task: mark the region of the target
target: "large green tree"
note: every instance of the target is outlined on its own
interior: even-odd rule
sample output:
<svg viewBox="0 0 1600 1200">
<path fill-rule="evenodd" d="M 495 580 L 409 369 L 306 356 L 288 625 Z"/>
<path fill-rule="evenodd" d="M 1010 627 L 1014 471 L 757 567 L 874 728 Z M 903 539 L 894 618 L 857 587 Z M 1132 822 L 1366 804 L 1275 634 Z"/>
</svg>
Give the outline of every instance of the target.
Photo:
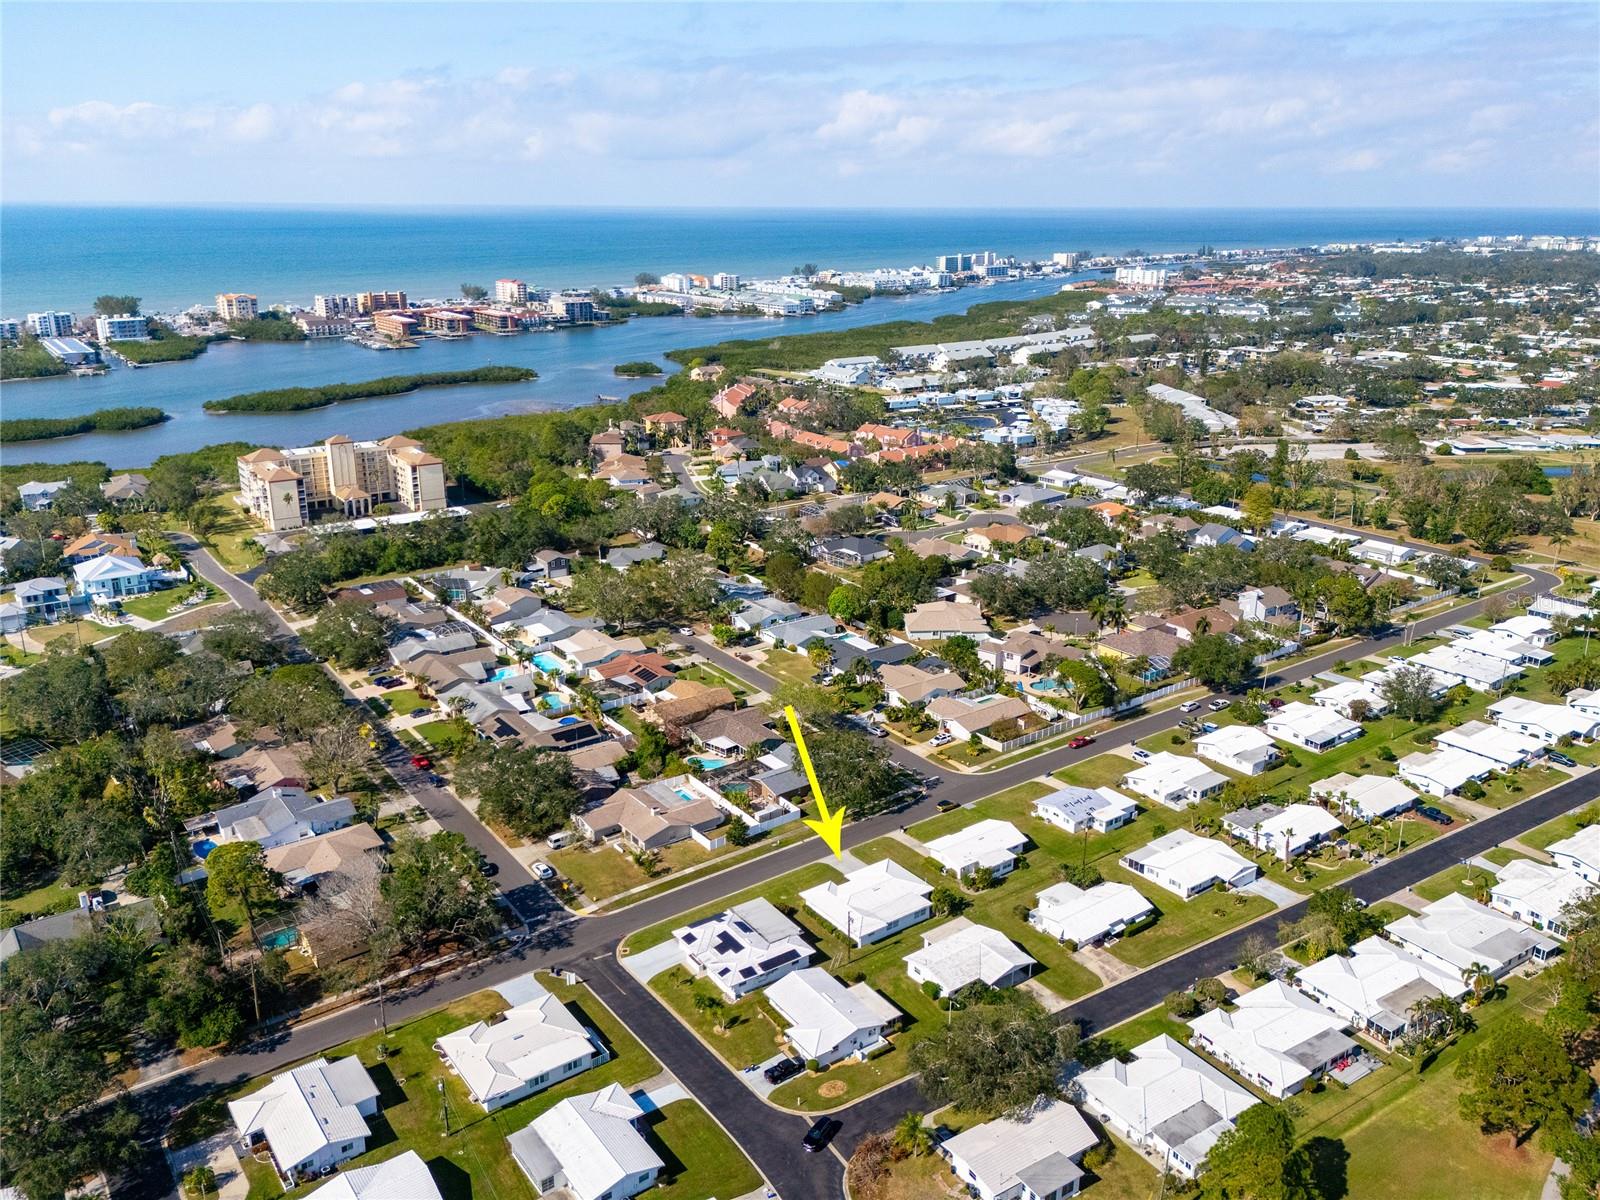
<svg viewBox="0 0 1600 1200">
<path fill-rule="evenodd" d="M 0 706 L 18 731 L 35 734 L 57 743 L 83 741 L 112 728 L 116 715 L 105 663 L 92 647 L 78 651 L 63 638 L 53 642 L 43 657 L 0 685 Z"/>
<path fill-rule="evenodd" d="M 206 894 L 207 904 L 213 915 L 220 919 L 235 920 L 243 914 L 254 935 L 256 916 L 277 901 L 281 880 L 266 864 L 264 850 L 258 842 L 242 841 L 217 846 L 207 855 L 205 863 L 207 873 Z"/>
<path fill-rule="evenodd" d="M 963 1110 L 982 1113 L 1018 1112 L 1043 1095 L 1054 1095 L 1061 1066 L 1075 1051 L 1078 1039 L 1077 1027 L 1070 1022 L 1058 1022 L 1031 1002 L 1014 997 L 1004 1004 L 969 1008 L 954 1014 L 951 1021 L 911 1047 L 911 1067 L 920 1073 L 921 1091 L 935 1105 L 952 1104 Z"/>
<path fill-rule="evenodd" d="M 1229 689 L 1238 687 L 1255 674 L 1253 658 L 1256 651 L 1253 643 L 1240 641 L 1227 634 L 1198 633 L 1176 652 L 1172 660 L 1175 668 L 1210 687 Z"/>
<path fill-rule="evenodd" d="M 1284 1107 L 1257 1103 L 1236 1117 L 1234 1128 L 1223 1133 L 1209 1151 L 1201 1181 L 1201 1195 L 1209 1200 L 1320 1200 L 1321 1194 L 1314 1181 L 1309 1154 L 1296 1144 L 1293 1118 Z"/>
<path fill-rule="evenodd" d="M 331 660 L 344 669 L 352 669 L 369 667 L 383 660 L 391 624 L 370 606 L 356 601 L 342 601 L 322 609 L 311 627 L 303 632 L 302 640 L 313 653 Z"/>
<path fill-rule="evenodd" d="M 461 792 L 479 800 L 481 813 L 525 837 L 540 837 L 560 828 L 581 805 L 583 796 L 575 781 L 570 761 L 563 754 L 551 750 L 479 742 L 464 755 L 453 780 Z"/>
<path fill-rule="evenodd" d="M 1520 1144 L 1540 1128 L 1566 1129 L 1585 1106 L 1594 1085 L 1587 1073 L 1573 1060 L 1557 1035 L 1518 1016 L 1503 1021 L 1462 1059 L 1456 1072 L 1465 1085 L 1458 1102 L 1463 1117 L 1479 1126 L 1486 1133 L 1511 1132 Z"/>
<path fill-rule="evenodd" d="M 390 870 L 382 880 L 382 894 L 389 905 L 396 935 L 409 944 L 427 941 L 478 940 L 494 932 L 500 923 L 493 883 L 483 875 L 480 855 L 459 833 L 442 832 L 427 838 L 401 837 L 390 856 Z"/>
</svg>

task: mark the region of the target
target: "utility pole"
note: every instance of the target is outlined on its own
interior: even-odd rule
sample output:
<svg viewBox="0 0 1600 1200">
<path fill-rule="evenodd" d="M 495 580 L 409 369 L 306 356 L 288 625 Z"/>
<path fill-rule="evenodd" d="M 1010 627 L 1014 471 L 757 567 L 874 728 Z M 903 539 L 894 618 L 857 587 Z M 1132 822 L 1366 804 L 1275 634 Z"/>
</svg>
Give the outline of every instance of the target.
<svg viewBox="0 0 1600 1200">
<path fill-rule="evenodd" d="M 436 1084 L 441 1101 L 442 1117 L 445 1132 L 447 1136 L 453 1133 L 450 1123 L 450 1112 L 445 1082 L 443 1079 L 437 1079 Z"/>
</svg>

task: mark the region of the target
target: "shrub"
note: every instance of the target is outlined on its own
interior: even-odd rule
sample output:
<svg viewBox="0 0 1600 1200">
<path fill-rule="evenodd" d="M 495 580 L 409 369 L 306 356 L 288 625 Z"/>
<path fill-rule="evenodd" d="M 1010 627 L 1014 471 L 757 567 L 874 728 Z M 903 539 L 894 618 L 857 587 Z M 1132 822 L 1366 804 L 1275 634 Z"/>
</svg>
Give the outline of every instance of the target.
<svg viewBox="0 0 1600 1200">
<path fill-rule="evenodd" d="M 1468 780 L 1460 789 L 1460 795 L 1469 800 L 1481 800 L 1486 794 L 1485 789 L 1482 784 L 1475 780 Z"/>
<path fill-rule="evenodd" d="M 1396 761 L 1396 754 L 1389 746 L 1385 745 L 1378 749 L 1377 756 L 1381 761 L 1390 762 Z"/>
<path fill-rule="evenodd" d="M 929 999 L 937 1001 L 940 997 L 942 990 L 939 984 L 932 980 L 925 980 L 921 985 L 921 990 Z"/>
<path fill-rule="evenodd" d="M 818 1073 L 821 1069 L 818 1059 L 812 1058 L 807 1060 L 806 1064 L 806 1068 L 809 1072 Z"/>
</svg>

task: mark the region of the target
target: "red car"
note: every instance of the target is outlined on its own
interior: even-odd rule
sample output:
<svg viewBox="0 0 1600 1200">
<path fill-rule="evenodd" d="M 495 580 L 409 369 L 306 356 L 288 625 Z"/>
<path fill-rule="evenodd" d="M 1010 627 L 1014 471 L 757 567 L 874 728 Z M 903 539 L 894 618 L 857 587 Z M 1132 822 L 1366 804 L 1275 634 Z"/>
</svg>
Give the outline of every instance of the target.
<svg viewBox="0 0 1600 1200">
<path fill-rule="evenodd" d="M 424 756 L 418 755 L 413 755 L 410 760 L 411 765 L 415 768 L 422 770 L 430 769 L 432 765 L 430 759 Z"/>
<path fill-rule="evenodd" d="M 1073 749 L 1082 748 L 1093 744 L 1095 740 L 1093 737 L 1081 735 L 1070 740 L 1068 746 Z"/>
</svg>

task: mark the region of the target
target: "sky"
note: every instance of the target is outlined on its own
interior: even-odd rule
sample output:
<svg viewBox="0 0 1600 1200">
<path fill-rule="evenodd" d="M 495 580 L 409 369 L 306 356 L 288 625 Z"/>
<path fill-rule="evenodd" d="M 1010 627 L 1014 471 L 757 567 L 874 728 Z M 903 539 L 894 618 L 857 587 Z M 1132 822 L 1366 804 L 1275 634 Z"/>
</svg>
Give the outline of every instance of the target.
<svg viewBox="0 0 1600 1200">
<path fill-rule="evenodd" d="M 0 8 L 0 200 L 10 203 L 832 207 L 1595 206 L 1600 203 L 1600 6 L 1519 4 L 869 4 L 119 3 L 112 5 L 6 0 Z"/>
</svg>

